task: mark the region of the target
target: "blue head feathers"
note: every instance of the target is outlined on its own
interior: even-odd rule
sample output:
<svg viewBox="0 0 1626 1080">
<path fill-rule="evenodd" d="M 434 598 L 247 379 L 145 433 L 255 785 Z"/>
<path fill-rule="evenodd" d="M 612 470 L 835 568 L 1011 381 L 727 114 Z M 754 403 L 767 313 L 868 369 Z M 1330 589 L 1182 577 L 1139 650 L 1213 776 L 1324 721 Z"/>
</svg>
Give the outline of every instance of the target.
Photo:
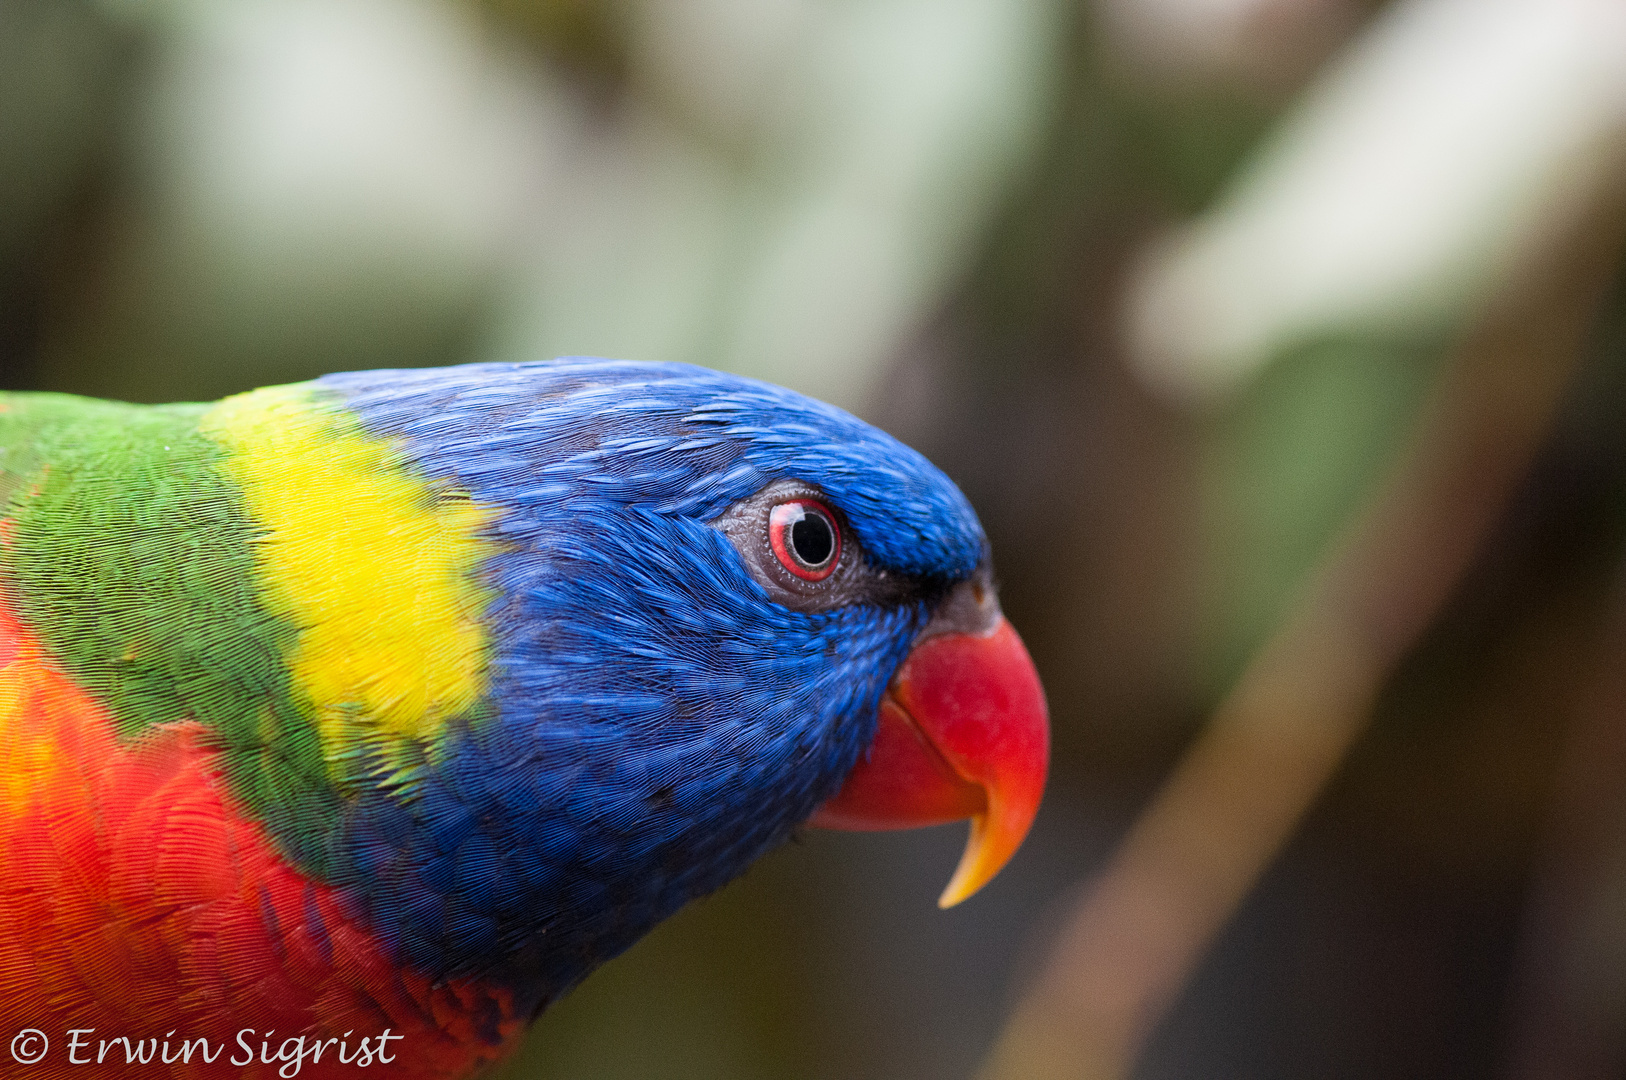
<svg viewBox="0 0 1626 1080">
<path fill-rule="evenodd" d="M 540 1006 L 690 899 L 722 885 L 787 834 L 832 794 L 872 736 L 879 696 L 942 592 L 982 564 L 986 543 L 972 510 L 954 486 L 921 456 L 844 412 L 774 386 L 693 367 L 572 359 L 558 362 L 343 374 L 319 381 L 375 435 L 393 440 L 416 469 L 493 509 L 498 551 L 482 570 L 492 594 L 489 696 L 477 715 L 450 727 L 409 788 L 356 792 L 336 828 L 336 861 L 378 927 L 395 934 L 405 960 L 436 975 L 486 975 Z M 806 494 L 830 506 L 852 551 L 851 583 L 830 602 L 806 600 L 762 571 L 752 522 L 766 521 L 765 491 Z"/>
</svg>

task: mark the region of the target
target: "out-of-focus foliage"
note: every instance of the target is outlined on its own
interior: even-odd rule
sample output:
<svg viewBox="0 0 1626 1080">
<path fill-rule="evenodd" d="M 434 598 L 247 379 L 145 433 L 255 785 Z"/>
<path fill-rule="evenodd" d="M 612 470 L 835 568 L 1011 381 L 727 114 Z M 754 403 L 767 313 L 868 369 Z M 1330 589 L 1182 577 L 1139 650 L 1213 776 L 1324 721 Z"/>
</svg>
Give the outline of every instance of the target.
<svg viewBox="0 0 1626 1080">
<path fill-rule="evenodd" d="M 121 60 L 117 34 L 87 5 L 41 1 L 10 3 L 0 8 L 0 192 L 0 258 L 9 269 L 52 217 L 63 212 L 63 204 L 82 192 L 82 178 L 106 132 Z"/>
<path fill-rule="evenodd" d="M 774 378 L 853 405 L 866 399 L 877 368 L 967 258 L 993 205 L 1029 146 L 1049 73 L 1049 12 L 1041 0 L 831 6 L 804 2 L 548 7 L 528 21 L 514 4 L 489 21 L 476 9 L 418 0 L 250 0 L 232 4 L 116 5 L 145 38 L 149 63 L 126 89 L 137 101 L 98 294 L 66 313 L 43 346 L 43 382 L 135 398 L 222 393 L 267 379 L 293 379 L 336 367 L 405 366 L 456 359 L 588 353 L 699 361 Z M 500 32 L 518 19 L 550 46 L 535 52 Z"/>
<path fill-rule="evenodd" d="M 127 67 L 123 37 L 88 3 L 65 3 L 54 0 L 17 0 L 0 5 L 0 384 L 17 379 L 31 349 L 27 340 L 49 287 L 46 282 L 67 258 L 58 249 L 76 209 L 94 186 L 90 175 L 103 157 L 119 108 L 118 93 Z"/>
<path fill-rule="evenodd" d="M 1317 563 L 1357 502 L 1368 496 L 1406 438 L 1435 366 L 1427 350 L 1368 338 L 1326 341 L 1277 360 L 1245 399 L 1218 421 L 1205 441 L 1201 483 L 1206 614 L 1201 684 L 1215 695 L 1223 691 L 1278 621 L 1299 581 Z"/>
</svg>

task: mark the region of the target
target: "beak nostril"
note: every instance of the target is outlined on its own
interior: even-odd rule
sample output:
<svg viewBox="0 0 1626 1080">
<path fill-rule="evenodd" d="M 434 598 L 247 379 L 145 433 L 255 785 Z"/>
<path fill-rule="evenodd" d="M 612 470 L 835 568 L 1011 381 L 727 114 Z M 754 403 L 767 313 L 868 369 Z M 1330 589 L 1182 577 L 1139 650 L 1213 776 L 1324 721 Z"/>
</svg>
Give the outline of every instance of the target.
<svg viewBox="0 0 1626 1080">
<path fill-rule="evenodd" d="M 919 634 L 916 644 L 935 636 L 958 633 L 984 637 L 994 632 L 1002 618 L 994 585 L 990 574 L 985 570 L 980 570 L 976 575 L 955 585 L 939 604 L 925 628 Z"/>
</svg>

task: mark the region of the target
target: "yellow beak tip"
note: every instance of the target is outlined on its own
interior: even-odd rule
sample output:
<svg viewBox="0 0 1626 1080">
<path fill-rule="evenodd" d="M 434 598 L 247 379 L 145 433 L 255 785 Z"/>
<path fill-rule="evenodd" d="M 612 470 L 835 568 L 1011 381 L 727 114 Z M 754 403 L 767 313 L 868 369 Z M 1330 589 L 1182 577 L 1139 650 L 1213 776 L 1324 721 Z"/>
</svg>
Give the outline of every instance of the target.
<svg viewBox="0 0 1626 1080">
<path fill-rule="evenodd" d="M 971 818 L 968 842 L 953 876 L 937 902 L 939 909 L 947 909 L 955 906 L 974 895 L 996 875 L 1013 852 L 1000 853 L 993 851 L 989 839 L 989 831 L 986 827 L 988 815 L 984 813 Z"/>
</svg>

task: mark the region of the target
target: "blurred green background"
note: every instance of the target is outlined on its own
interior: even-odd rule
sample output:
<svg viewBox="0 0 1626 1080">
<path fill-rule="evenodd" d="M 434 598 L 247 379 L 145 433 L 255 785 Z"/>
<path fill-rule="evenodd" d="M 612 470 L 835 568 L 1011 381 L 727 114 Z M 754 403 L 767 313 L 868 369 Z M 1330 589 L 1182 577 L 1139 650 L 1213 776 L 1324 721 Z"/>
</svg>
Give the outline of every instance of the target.
<svg viewBox="0 0 1626 1080">
<path fill-rule="evenodd" d="M 965 488 L 992 535 L 1006 610 L 1029 644 L 1049 691 L 1056 737 L 1053 786 L 1028 846 L 983 894 L 947 913 L 933 906 L 964 839 L 958 828 L 894 835 L 809 834 L 655 932 L 543 1017 L 503 1079 L 968 1078 L 1043 959 L 1070 906 L 1410 436 L 1446 357 L 1525 285 L 1625 175 L 1626 15 L 1592 0 L 0 0 L 0 388 L 60 390 L 140 401 L 203 399 L 331 371 L 584 354 L 701 363 L 776 381 L 848 407 L 925 451 Z M 1626 852 L 1571 840 L 1626 829 L 1608 797 L 1565 810 L 1563 767 L 1597 671 L 1622 662 L 1608 625 L 1626 524 L 1626 294 L 1587 309 L 1579 374 L 1522 485 L 1426 636 L 1388 681 L 1368 732 L 1150 1037 L 1134 1075 L 1151 1078 L 1626 1076 L 1626 899 Z M 1544 967 L 1553 950 L 1623 962 Z M 1583 1003 L 1549 1022 L 1533 1000 Z"/>
</svg>

